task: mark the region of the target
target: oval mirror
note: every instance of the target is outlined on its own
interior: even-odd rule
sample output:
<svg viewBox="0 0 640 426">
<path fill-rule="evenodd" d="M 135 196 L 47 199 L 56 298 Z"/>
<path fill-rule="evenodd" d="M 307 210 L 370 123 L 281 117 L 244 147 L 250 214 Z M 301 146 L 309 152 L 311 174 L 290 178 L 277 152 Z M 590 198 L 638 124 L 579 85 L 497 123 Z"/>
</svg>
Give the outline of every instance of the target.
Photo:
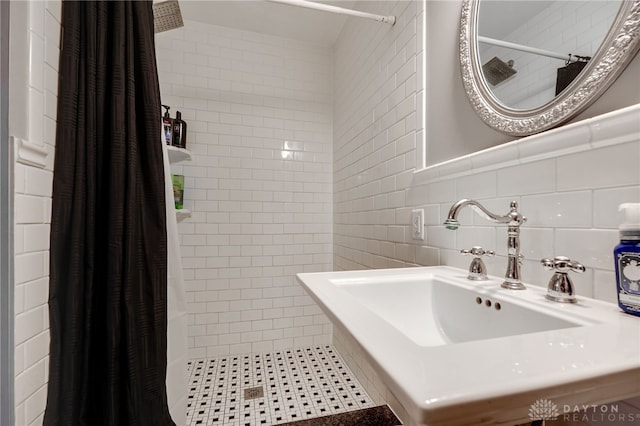
<svg viewBox="0 0 640 426">
<path fill-rule="evenodd" d="M 610 86 L 633 58 L 640 47 L 640 0 L 524 1 L 463 0 L 460 27 L 460 61 L 464 88 L 472 106 L 481 119 L 492 128 L 513 136 L 526 136 L 555 127 L 567 121 L 590 105 Z"/>
</svg>

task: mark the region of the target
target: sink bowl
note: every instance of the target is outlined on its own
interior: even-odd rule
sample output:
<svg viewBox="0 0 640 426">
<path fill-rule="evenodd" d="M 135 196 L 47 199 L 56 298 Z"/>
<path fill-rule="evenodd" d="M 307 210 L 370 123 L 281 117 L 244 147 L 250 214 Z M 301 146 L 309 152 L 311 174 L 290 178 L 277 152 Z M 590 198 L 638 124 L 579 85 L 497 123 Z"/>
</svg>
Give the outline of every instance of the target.
<svg viewBox="0 0 640 426">
<path fill-rule="evenodd" d="M 490 293 L 473 284 L 460 285 L 445 275 L 433 274 L 429 276 L 406 276 L 401 279 L 361 280 L 357 283 L 352 280 L 332 280 L 339 290 L 347 293 L 355 298 L 358 302 L 394 327 L 418 345 L 423 346 L 435 346 L 444 345 L 574 327 L 591 324 L 592 322 L 569 316 L 540 305 L 536 306 L 517 299 L 501 297 Z"/>
<path fill-rule="evenodd" d="M 545 299 L 546 289 L 528 284 L 526 290 L 510 290 L 499 287 L 503 279 L 494 276 L 483 282 L 466 280 L 467 271 L 448 267 L 411 268 L 298 274 L 297 279 L 338 328 L 359 346 L 363 357 L 409 416 L 404 424 L 511 424 L 530 422 L 529 411 L 535 401 L 548 400 L 563 408 L 611 402 L 640 394 L 640 319 L 621 312 L 616 305 L 579 296 L 577 304 L 562 304 Z"/>
</svg>

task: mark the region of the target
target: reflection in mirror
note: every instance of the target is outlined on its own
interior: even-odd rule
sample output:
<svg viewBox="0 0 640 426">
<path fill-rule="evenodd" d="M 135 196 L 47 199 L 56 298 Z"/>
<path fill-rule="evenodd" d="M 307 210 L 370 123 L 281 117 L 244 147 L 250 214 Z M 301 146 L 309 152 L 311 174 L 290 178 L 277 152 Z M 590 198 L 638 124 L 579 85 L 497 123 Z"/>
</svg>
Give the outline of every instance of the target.
<svg viewBox="0 0 640 426">
<path fill-rule="evenodd" d="M 512 109 L 523 110 L 536 108 L 549 102 L 575 79 L 603 42 L 620 8 L 622 0 L 552 1 L 524 1 L 480 0 L 478 12 L 478 50 L 482 71 L 492 93 L 499 102 Z"/>
<path fill-rule="evenodd" d="M 640 0 L 608 1 L 593 0 L 582 3 L 571 1 L 558 1 L 562 7 L 573 7 L 573 13 L 544 10 L 535 15 L 546 14 L 545 25 L 553 23 L 555 27 L 566 29 L 560 34 L 553 34 L 541 28 L 528 29 L 529 24 L 515 23 L 516 27 L 510 31 L 511 37 L 531 32 L 538 35 L 527 40 L 516 40 L 528 50 L 541 47 L 548 52 L 543 55 L 529 53 L 530 57 L 541 56 L 550 62 L 554 56 L 560 56 L 559 63 L 551 63 L 541 67 L 552 75 L 543 84 L 539 78 L 540 70 L 529 72 L 528 59 L 519 56 L 522 49 L 510 49 L 511 55 L 505 56 L 505 52 L 480 54 L 480 36 L 489 37 L 478 33 L 478 17 L 481 4 L 490 0 L 462 0 L 460 27 L 460 61 L 463 86 L 472 107 L 485 124 L 501 132 L 515 136 L 526 136 L 556 127 L 579 114 L 605 92 L 631 61 L 640 48 Z M 498 80 L 504 80 L 493 85 L 482 71 L 482 66 L 495 57 L 501 60 L 487 66 L 501 69 L 494 71 Z M 568 69 L 562 55 L 585 56 L 585 64 L 580 64 L 576 71 Z M 503 90 L 498 88 L 504 83 L 506 93 L 509 81 L 516 86 L 509 91 L 514 100 L 501 100 L 496 94 Z M 555 39 L 572 40 L 566 47 L 540 43 L 545 39 L 549 43 Z M 590 6 L 612 6 L 608 13 L 604 9 L 586 13 Z M 592 32 L 605 33 L 604 39 L 590 36 L 588 43 L 584 34 Z M 558 86 L 558 68 L 567 73 Z M 505 8 L 510 2 L 497 2 L 500 8 Z M 576 18 L 585 15 L 591 16 L 586 22 Z M 562 89 L 558 95 L 554 95 L 555 85 Z M 514 1 L 516 8 L 528 2 Z M 538 89 L 529 91 L 529 87 L 538 85 Z M 609 17 L 616 9 L 614 21 Z M 542 98 L 541 92 L 552 92 Z M 509 71 L 509 60 L 514 68 Z M 496 37 L 507 37 L 503 35 L 492 34 Z M 491 46 L 501 42 L 493 41 Z"/>
</svg>

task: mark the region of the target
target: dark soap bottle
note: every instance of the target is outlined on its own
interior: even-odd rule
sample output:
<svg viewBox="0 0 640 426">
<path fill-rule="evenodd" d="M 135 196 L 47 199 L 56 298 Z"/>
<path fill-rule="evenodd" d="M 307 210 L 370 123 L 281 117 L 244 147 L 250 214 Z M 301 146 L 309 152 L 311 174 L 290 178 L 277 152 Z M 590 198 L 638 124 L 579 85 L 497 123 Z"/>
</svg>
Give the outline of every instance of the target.
<svg viewBox="0 0 640 426">
<path fill-rule="evenodd" d="M 167 145 L 171 145 L 173 137 L 173 120 L 170 116 L 169 111 L 170 107 L 166 105 L 161 106 L 166 109 L 163 118 L 162 116 L 163 130 L 163 139 Z"/>
<path fill-rule="evenodd" d="M 186 148 L 187 134 L 187 123 L 181 119 L 181 111 L 176 111 L 176 117 L 173 121 L 173 140 L 172 145 L 183 148 Z"/>
</svg>

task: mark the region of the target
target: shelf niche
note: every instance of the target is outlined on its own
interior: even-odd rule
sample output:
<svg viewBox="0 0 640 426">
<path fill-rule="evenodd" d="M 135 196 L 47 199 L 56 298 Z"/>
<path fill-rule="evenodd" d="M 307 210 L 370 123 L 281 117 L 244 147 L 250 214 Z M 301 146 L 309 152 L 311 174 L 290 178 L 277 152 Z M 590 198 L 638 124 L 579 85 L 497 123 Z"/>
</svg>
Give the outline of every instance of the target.
<svg viewBox="0 0 640 426">
<path fill-rule="evenodd" d="M 189 161 L 192 159 L 192 155 L 190 151 L 186 149 L 167 145 L 169 160 L 171 164 L 183 161 Z"/>
<path fill-rule="evenodd" d="M 183 161 L 191 161 L 192 157 L 191 152 L 186 149 L 168 145 L 167 146 L 168 155 L 170 164 L 177 163 Z M 187 209 L 176 209 L 176 215 L 177 221 L 180 222 L 185 219 L 191 217 L 191 211 Z"/>
<path fill-rule="evenodd" d="M 191 211 L 188 209 L 178 209 L 180 210 L 176 210 L 176 217 L 178 222 L 179 222 L 187 218 L 191 217 Z"/>
</svg>

